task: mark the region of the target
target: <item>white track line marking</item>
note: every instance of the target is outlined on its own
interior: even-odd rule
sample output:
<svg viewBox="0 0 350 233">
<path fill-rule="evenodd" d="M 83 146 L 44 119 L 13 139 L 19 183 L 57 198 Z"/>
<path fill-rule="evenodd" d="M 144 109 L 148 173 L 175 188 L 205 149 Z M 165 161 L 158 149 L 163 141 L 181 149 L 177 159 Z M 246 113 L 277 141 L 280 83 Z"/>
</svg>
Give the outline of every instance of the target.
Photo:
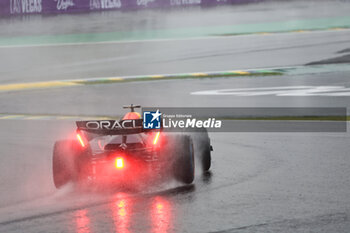
<svg viewBox="0 0 350 233">
<path fill-rule="evenodd" d="M 350 96 L 350 88 L 342 86 L 282 86 L 278 87 L 272 87 L 250 88 L 228 89 L 211 90 L 192 92 L 191 91 L 191 95 L 209 95 L 213 96 L 215 95 L 220 96 L 224 96 L 228 95 L 240 97 L 257 96 L 264 96 L 268 95 L 281 96 Z"/>
</svg>

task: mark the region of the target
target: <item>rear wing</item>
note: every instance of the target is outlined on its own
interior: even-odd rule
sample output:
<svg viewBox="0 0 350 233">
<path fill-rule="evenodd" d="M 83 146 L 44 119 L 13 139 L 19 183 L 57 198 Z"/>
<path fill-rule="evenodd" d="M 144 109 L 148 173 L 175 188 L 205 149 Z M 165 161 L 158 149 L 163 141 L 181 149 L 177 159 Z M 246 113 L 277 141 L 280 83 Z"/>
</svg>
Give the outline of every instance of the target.
<svg viewBox="0 0 350 233">
<path fill-rule="evenodd" d="M 153 129 L 144 129 L 143 126 L 143 119 L 136 119 L 134 120 L 119 120 L 121 121 L 113 120 L 107 120 L 77 121 L 76 124 L 77 126 L 77 130 L 96 134 L 107 135 L 133 134 L 151 131 Z"/>
</svg>

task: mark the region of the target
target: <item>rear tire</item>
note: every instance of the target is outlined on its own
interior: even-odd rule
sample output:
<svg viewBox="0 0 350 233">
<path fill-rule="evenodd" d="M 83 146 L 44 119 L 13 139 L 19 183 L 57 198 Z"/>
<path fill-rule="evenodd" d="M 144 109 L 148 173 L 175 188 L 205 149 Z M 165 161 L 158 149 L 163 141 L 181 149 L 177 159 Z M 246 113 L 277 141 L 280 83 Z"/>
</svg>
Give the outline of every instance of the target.
<svg viewBox="0 0 350 233">
<path fill-rule="evenodd" d="M 64 140 L 55 142 L 53 153 L 53 179 L 55 187 L 58 189 L 70 182 L 75 180 L 76 176 L 76 165 L 75 161 L 79 153 L 78 148 L 77 142 L 73 140 Z"/>
<path fill-rule="evenodd" d="M 196 157 L 199 158 L 203 172 L 205 172 L 209 170 L 211 166 L 211 153 L 212 149 L 209 136 L 206 128 L 197 128 L 195 132 L 191 134 L 193 137 L 195 148 Z"/>
<path fill-rule="evenodd" d="M 201 156 L 200 154 L 202 169 L 205 172 L 209 170 L 211 166 L 211 147 L 209 137 L 208 140 L 199 143 L 200 145 Z"/>
<path fill-rule="evenodd" d="M 190 184 L 193 182 L 195 173 L 194 150 L 192 140 L 190 136 L 186 135 L 176 135 L 174 144 L 175 146 L 173 154 L 175 156 L 177 156 L 174 165 L 174 174 L 176 179 L 181 182 L 186 184 Z"/>
</svg>

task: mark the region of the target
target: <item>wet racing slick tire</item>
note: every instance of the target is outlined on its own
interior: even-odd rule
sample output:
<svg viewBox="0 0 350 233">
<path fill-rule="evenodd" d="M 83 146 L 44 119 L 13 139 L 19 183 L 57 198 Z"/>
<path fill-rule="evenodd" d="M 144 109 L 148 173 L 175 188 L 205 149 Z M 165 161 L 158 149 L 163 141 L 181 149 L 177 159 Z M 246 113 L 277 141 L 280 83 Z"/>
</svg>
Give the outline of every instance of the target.
<svg viewBox="0 0 350 233">
<path fill-rule="evenodd" d="M 201 131 L 200 134 L 200 139 L 198 143 L 202 168 L 203 171 L 207 171 L 210 169 L 211 165 L 211 154 L 212 148 L 210 143 L 210 139 L 208 135 L 208 133 L 206 129 L 203 129 L 202 133 Z"/>
<path fill-rule="evenodd" d="M 79 153 L 78 144 L 75 140 L 63 140 L 55 142 L 53 153 L 53 158 L 52 163 L 53 167 L 53 179 L 55 187 L 58 189 L 70 182 L 76 180 L 76 159 Z"/>
<path fill-rule="evenodd" d="M 174 146 L 175 144 L 174 152 L 173 150 L 173 155 L 177 158 L 174 164 L 174 171 L 175 179 L 181 182 L 186 184 L 190 184 L 193 182 L 195 173 L 194 150 L 193 143 L 191 137 L 187 135 L 178 135 L 173 139 L 175 139 Z"/>
<path fill-rule="evenodd" d="M 211 145 L 209 136 L 206 128 L 198 128 L 193 131 L 189 134 L 192 136 L 195 150 L 195 155 L 197 159 L 198 157 L 203 172 L 205 172 L 209 170 L 211 166 L 211 155 L 212 147 Z"/>
</svg>

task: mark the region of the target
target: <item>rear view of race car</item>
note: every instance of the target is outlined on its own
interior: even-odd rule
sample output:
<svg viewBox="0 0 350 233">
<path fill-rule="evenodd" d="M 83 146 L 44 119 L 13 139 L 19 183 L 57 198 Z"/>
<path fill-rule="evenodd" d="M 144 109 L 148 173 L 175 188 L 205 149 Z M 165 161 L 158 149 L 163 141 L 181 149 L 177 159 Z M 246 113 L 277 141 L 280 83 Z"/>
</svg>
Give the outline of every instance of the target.
<svg viewBox="0 0 350 233">
<path fill-rule="evenodd" d="M 135 106 L 131 105 L 131 112 L 129 112 L 119 121 L 113 120 L 91 121 L 77 121 L 76 139 L 63 140 L 57 141 L 54 146 L 53 157 L 53 178 L 56 188 L 60 188 L 68 183 L 89 187 L 90 185 L 97 186 L 103 185 L 114 186 L 132 187 L 136 184 L 149 184 L 163 182 L 172 179 L 174 179 L 185 184 L 193 183 L 195 171 L 195 156 L 200 160 L 203 171 L 209 170 L 211 163 L 211 146 L 207 131 L 201 128 L 197 133 L 192 134 L 184 133 L 171 133 L 160 130 L 147 130 L 142 127 L 143 121 L 138 113 L 134 111 Z"/>
</svg>

